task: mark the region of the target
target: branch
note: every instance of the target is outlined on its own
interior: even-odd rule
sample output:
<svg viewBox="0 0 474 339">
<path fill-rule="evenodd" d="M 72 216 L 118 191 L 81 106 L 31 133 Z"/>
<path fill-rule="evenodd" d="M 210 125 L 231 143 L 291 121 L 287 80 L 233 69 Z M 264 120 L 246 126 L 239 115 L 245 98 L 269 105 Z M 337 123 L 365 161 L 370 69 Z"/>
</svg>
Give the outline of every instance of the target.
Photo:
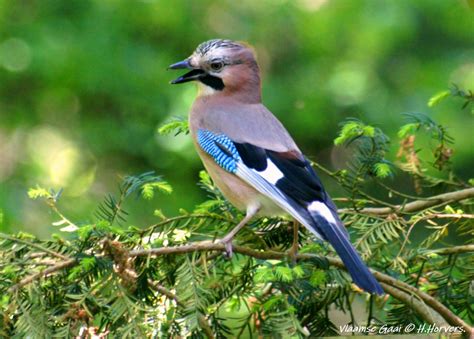
<svg viewBox="0 0 474 339">
<path fill-rule="evenodd" d="M 381 215 L 387 215 L 395 212 L 396 213 L 400 212 L 407 213 L 415 212 L 421 210 L 437 205 L 451 202 L 458 201 L 474 197 L 474 188 L 468 188 L 462 190 L 446 193 L 434 196 L 430 198 L 425 198 L 422 200 L 418 200 L 402 205 L 397 205 L 393 208 L 389 207 L 377 207 L 373 208 L 369 207 L 356 211 L 359 213 Z M 354 213 L 354 210 L 345 208 L 346 209 L 339 209 L 338 213 Z"/>
<path fill-rule="evenodd" d="M 444 214 L 434 213 L 436 214 L 432 214 L 424 216 L 421 219 L 466 219 L 474 219 L 474 214 Z"/>
<path fill-rule="evenodd" d="M 177 305 L 184 308 L 185 306 L 179 298 L 172 292 L 157 282 L 155 282 L 150 279 L 148 279 L 148 284 L 157 291 L 162 294 L 166 296 L 166 297 L 175 301 Z M 203 315 L 199 313 L 198 316 L 198 321 L 200 326 L 204 331 L 207 337 L 213 339 L 215 338 L 212 329 L 209 325 L 208 321 L 207 320 Z"/>
<path fill-rule="evenodd" d="M 474 329 L 460 318 L 453 313 L 445 306 L 437 300 L 428 294 L 408 284 L 383 273 L 371 269 L 371 271 L 377 280 L 406 292 L 410 292 L 420 298 L 428 305 L 446 319 L 450 325 L 461 327 L 470 334 L 474 334 Z M 327 258 L 330 265 L 345 269 L 344 265 L 340 259 L 334 258 Z M 390 294 L 390 291 L 385 291 Z"/>
<path fill-rule="evenodd" d="M 168 218 L 160 222 L 147 227 L 146 228 L 139 231 L 142 236 L 146 233 L 152 231 L 156 229 L 174 222 L 182 220 L 186 220 L 190 218 L 190 216 L 193 218 L 199 218 L 208 219 L 213 218 L 211 219 L 218 220 L 228 222 L 234 222 L 234 221 L 219 215 L 217 214 L 201 213 L 199 214 L 192 214 L 190 215 L 186 214 Z"/>
<path fill-rule="evenodd" d="M 371 270 L 375 277 L 381 282 L 403 291 L 411 292 L 411 294 L 416 295 L 421 299 L 435 311 L 439 313 L 443 318 L 447 320 L 450 325 L 463 327 L 469 333 L 474 333 L 472 328 L 460 318 L 455 315 L 446 307 L 438 301 L 429 295 L 408 284 L 393 278 L 383 273 L 373 270 Z M 156 248 L 144 250 L 136 250 L 128 252 L 130 256 L 156 256 L 170 254 L 181 254 L 199 251 L 215 251 L 226 252 L 225 245 L 220 243 L 216 243 L 211 241 L 200 241 L 181 246 Z M 237 245 L 233 245 L 233 252 L 253 257 L 259 259 L 268 260 L 272 259 L 277 260 L 285 259 L 288 255 L 284 252 L 278 252 L 269 250 L 265 251 L 261 251 Z M 331 265 L 345 270 L 345 266 L 341 260 L 333 257 L 324 257 Z M 297 260 L 306 260 L 322 257 L 317 255 L 308 253 L 303 253 L 296 256 Z M 385 291 L 395 298 L 400 295 L 391 295 L 392 288 Z M 432 323 L 430 318 L 423 318 L 428 322 Z M 426 313 L 420 313 L 421 316 Z"/>
<path fill-rule="evenodd" d="M 46 277 L 51 274 L 61 270 L 68 267 L 73 266 L 78 261 L 75 259 L 68 259 L 70 260 L 63 261 L 42 271 L 36 273 L 28 276 L 23 279 L 18 283 L 9 288 L 9 292 L 14 292 L 18 290 L 24 286 L 34 281 L 43 277 Z"/>
<path fill-rule="evenodd" d="M 434 311 L 421 301 L 417 298 L 411 294 L 407 293 L 388 284 L 380 281 L 382 288 L 393 297 L 399 300 L 405 304 L 409 306 L 424 319 L 428 321 L 429 323 L 434 324 L 439 327 L 444 326 L 450 326 L 446 321 L 439 313 Z"/>
<path fill-rule="evenodd" d="M 444 318 L 451 325 L 461 327 L 470 334 L 474 333 L 473 329 L 460 318 L 451 312 L 448 308 L 431 296 L 406 283 L 378 271 L 371 270 L 377 280 L 379 280 L 387 293 L 403 302 L 408 302 L 427 322 L 434 323 L 432 318 L 437 316 L 431 312 L 429 317 L 425 310 L 424 312 L 420 307 L 422 306 L 413 301 L 415 296 Z M 129 257 L 146 256 L 158 256 L 172 254 L 182 254 L 203 251 L 213 251 L 226 252 L 225 244 L 208 241 L 200 241 L 181 246 L 165 247 L 137 250 L 133 250 L 128 253 Z M 47 269 L 29 276 L 23 279 L 18 283 L 10 288 L 9 291 L 13 292 L 30 283 L 36 280 L 68 267 L 72 266 L 77 263 L 77 259 L 69 259 Z M 233 245 L 233 252 L 264 260 L 280 260 L 284 259 L 289 255 L 285 252 L 280 252 L 269 250 L 263 251 L 237 245 Z M 474 245 L 467 245 L 451 248 L 446 248 L 432 251 L 432 253 L 445 254 L 470 252 L 474 251 Z M 324 257 L 330 265 L 345 270 L 345 266 L 340 259 L 332 257 Z M 307 260 L 316 258 L 320 259 L 323 257 L 309 253 L 302 253 L 296 255 L 296 260 Z M 170 297 L 178 302 L 175 295 L 168 291 L 156 288 L 160 292 Z M 387 285 L 390 286 L 387 290 Z"/>
<path fill-rule="evenodd" d="M 474 252 L 474 245 L 470 244 L 472 245 L 463 245 L 438 249 L 427 251 L 427 253 L 435 253 L 441 255 L 446 255 L 463 253 Z"/>
<path fill-rule="evenodd" d="M 166 296 L 167 298 L 175 301 L 177 305 L 181 306 L 185 306 L 184 305 L 175 294 L 157 282 L 154 281 L 150 279 L 148 279 L 148 284 L 154 289 L 160 293 Z"/>
<path fill-rule="evenodd" d="M 8 234 L 0 233 L 0 238 L 14 242 L 20 243 L 39 250 L 43 252 L 47 253 L 55 257 L 65 260 L 69 259 L 67 256 L 44 247 L 40 245 L 20 238 L 7 235 Z"/>
</svg>

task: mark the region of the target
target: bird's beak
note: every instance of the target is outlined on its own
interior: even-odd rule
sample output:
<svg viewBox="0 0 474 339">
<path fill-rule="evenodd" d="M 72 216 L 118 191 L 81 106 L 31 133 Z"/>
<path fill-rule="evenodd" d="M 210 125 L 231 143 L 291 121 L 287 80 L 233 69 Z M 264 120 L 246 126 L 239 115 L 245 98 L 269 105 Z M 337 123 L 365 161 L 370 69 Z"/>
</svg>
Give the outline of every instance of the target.
<svg viewBox="0 0 474 339">
<path fill-rule="evenodd" d="M 171 80 L 171 84 L 178 84 L 196 80 L 205 75 L 204 71 L 200 69 L 196 69 L 191 66 L 188 60 L 184 60 L 176 63 L 169 66 L 168 69 L 188 69 L 192 70 L 172 81 Z"/>
<path fill-rule="evenodd" d="M 168 69 L 186 69 L 192 69 L 192 68 L 188 60 L 187 59 L 173 64 L 168 67 Z"/>
</svg>

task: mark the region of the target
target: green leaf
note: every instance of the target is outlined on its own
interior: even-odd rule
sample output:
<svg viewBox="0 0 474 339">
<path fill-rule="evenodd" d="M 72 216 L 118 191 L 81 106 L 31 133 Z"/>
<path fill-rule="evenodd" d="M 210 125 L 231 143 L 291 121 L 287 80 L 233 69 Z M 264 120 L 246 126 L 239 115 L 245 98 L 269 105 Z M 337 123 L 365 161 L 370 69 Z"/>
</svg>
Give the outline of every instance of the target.
<svg viewBox="0 0 474 339">
<path fill-rule="evenodd" d="M 34 200 L 40 198 L 47 198 L 51 197 L 51 195 L 46 189 L 41 187 L 38 185 L 37 184 L 36 188 L 30 188 L 28 191 L 28 197 Z"/>
<path fill-rule="evenodd" d="M 164 181 L 157 181 L 159 182 L 146 183 L 142 185 L 141 190 L 141 194 L 143 198 L 147 200 L 151 200 L 154 196 L 155 189 L 163 193 L 170 194 L 173 190 L 170 184 Z"/>
<path fill-rule="evenodd" d="M 269 311 L 281 301 L 282 297 L 277 295 L 278 296 L 273 296 L 271 297 L 262 305 L 264 310 L 267 311 Z"/>
<path fill-rule="evenodd" d="M 363 132 L 363 135 L 369 137 L 374 137 L 375 133 L 375 128 L 369 125 L 367 125 L 362 128 Z"/>
<path fill-rule="evenodd" d="M 213 199 L 215 200 L 207 200 L 197 206 L 196 207 L 194 211 L 196 213 L 204 213 L 208 212 L 221 205 L 222 203 L 222 201 Z"/>
<path fill-rule="evenodd" d="M 386 163 L 376 163 L 374 166 L 376 176 L 380 178 L 384 178 L 389 176 L 392 174 L 391 167 Z"/>
<path fill-rule="evenodd" d="M 304 271 L 302 267 L 298 265 L 297 265 L 292 269 L 293 271 L 293 276 L 296 278 L 302 278 L 304 275 Z"/>
<path fill-rule="evenodd" d="M 397 134 L 400 139 L 402 139 L 408 136 L 409 135 L 413 134 L 420 128 L 420 124 L 418 123 L 410 123 L 403 125 L 399 130 Z"/>
<path fill-rule="evenodd" d="M 265 283 L 276 280 L 272 269 L 268 267 L 262 266 L 261 266 L 257 268 L 257 269 L 254 276 L 254 281 L 257 283 Z"/>
<path fill-rule="evenodd" d="M 428 102 L 428 107 L 433 107 L 440 103 L 441 101 L 449 96 L 450 96 L 451 92 L 450 90 L 447 90 L 439 92 L 430 98 Z"/>
<path fill-rule="evenodd" d="M 314 287 L 321 285 L 325 281 L 326 277 L 325 272 L 321 270 L 318 269 L 318 270 L 313 271 L 309 280 L 309 283 Z"/>
<path fill-rule="evenodd" d="M 373 126 L 367 125 L 360 121 L 356 120 L 352 120 L 345 122 L 341 129 L 338 137 L 334 140 L 334 144 L 337 146 L 341 145 L 358 137 L 362 136 L 371 137 L 371 138 L 375 136 L 375 129 Z"/>
<path fill-rule="evenodd" d="M 212 181 L 209 175 L 206 170 L 201 170 L 199 173 L 200 182 L 205 185 L 211 186 L 212 185 Z"/>
<path fill-rule="evenodd" d="M 168 135 L 175 132 L 175 136 L 181 133 L 189 134 L 189 128 L 188 121 L 183 119 L 175 119 L 173 120 L 168 122 L 164 124 L 158 128 L 158 133 L 161 135 Z"/>
<path fill-rule="evenodd" d="M 2 295 L 2 296 L 0 300 L 0 307 L 8 307 L 8 306 L 10 303 L 10 296 L 6 294 Z"/>
<path fill-rule="evenodd" d="M 163 220 L 167 219 L 166 218 L 166 217 L 161 209 L 155 209 L 153 213 L 154 216 L 158 217 Z"/>
<path fill-rule="evenodd" d="M 291 282 L 293 279 L 292 269 L 288 267 L 284 266 L 277 266 L 275 270 L 275 274 L 278 279 L 284 282 Z"/>
<path fill-rule="evenodd" d="M 345 142 L 351 138 L 362 135 L 363 132 L 361 128 L 361 124 L 358 122 L 354 121 L 350 121 L 345 123 L 341 129 L 341 130 L 338 137 L 334 140 L 334 144 L 337 146 L 344 144 Z"/>
</svg>

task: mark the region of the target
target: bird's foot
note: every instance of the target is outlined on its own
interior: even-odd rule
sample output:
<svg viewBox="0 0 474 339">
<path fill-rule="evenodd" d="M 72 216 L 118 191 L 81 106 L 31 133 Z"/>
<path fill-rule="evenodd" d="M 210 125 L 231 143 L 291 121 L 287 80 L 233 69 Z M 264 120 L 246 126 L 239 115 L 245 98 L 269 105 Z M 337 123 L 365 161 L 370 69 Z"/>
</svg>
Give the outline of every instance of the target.
<svg viewBox="0 0 474 339">
<path fill-rule="evenodd" d="M 230 236 L 225 236 L 225 237 L 219 240 L 219 243 L 223 244 L 225 248 L 226 256 L 229 258 L 231 258 L 233 254 L 233 243 L 232 245 L 233 236 L 229 237 Z"/>
</svg>

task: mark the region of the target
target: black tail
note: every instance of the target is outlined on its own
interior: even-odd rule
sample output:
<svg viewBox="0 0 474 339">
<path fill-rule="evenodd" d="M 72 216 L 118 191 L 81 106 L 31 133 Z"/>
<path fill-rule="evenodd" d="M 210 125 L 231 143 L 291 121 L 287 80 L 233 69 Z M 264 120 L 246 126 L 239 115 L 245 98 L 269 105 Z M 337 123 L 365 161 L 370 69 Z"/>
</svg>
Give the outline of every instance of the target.
<svg viewBox="0 0 474 339">
<path fill-rule="evenodd" d="M 375 293 L 380 295 L 384 293 L 382 288 L 363 261 L 351 243 L 342 225 L 336 225 L 331 221 L 327 220 L 324 216 L 316 211 L 309 210 L 310 214 L 317 225 L 317 230 L 333 247 L 342 260 L 351 276 L 355 284 L 370 293 Z M 340 222 L 338 218 L 333 221 Z"/>
</svg>

